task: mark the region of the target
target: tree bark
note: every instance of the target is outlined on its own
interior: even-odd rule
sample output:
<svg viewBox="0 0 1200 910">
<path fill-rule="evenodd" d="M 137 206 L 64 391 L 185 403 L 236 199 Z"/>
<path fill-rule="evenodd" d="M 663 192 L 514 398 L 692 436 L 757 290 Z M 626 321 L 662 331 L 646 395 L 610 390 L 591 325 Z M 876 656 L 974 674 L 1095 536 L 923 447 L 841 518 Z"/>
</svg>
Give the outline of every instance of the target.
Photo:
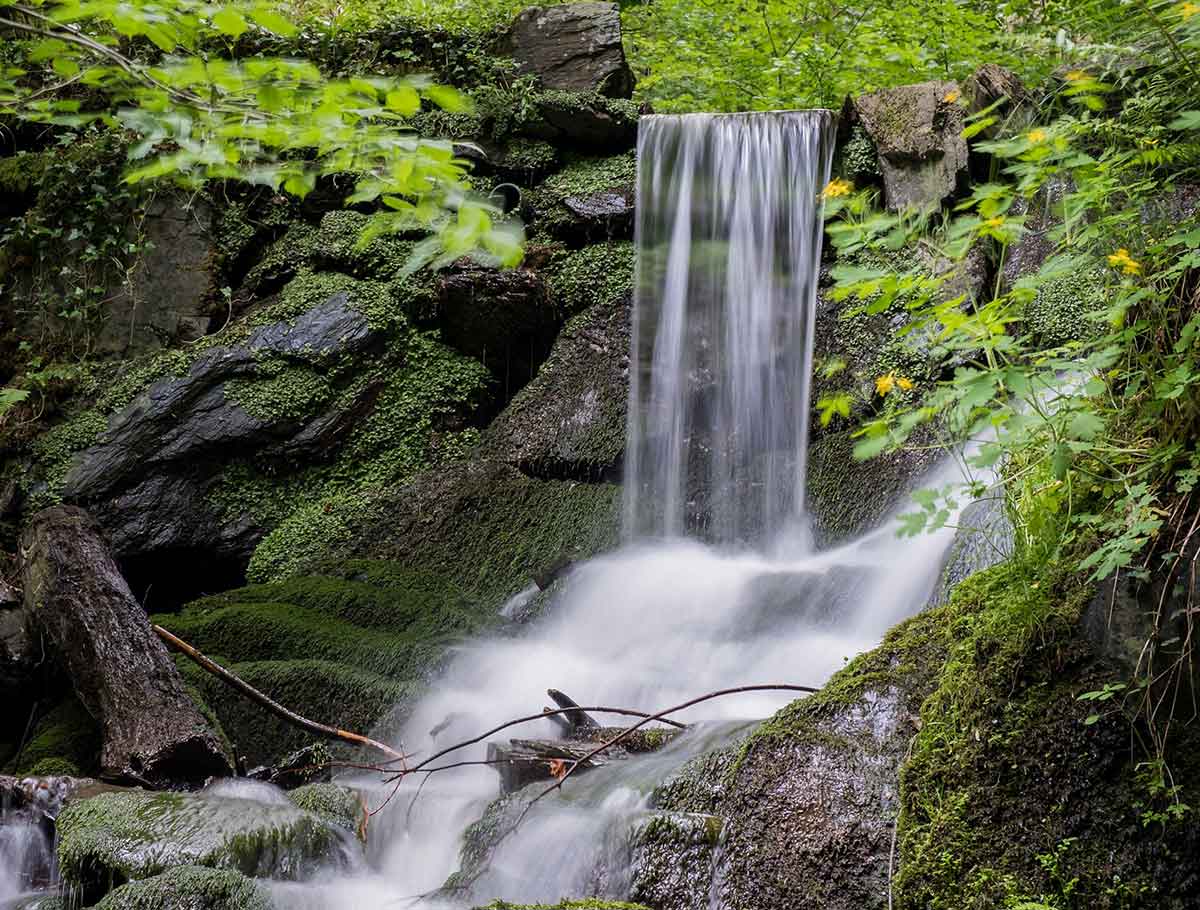
<svg viewBox="0 0 1200 910">
<path fill-rule="evenodd" d="M 185 691 L 178 670 L 119 571 L 95 521 L 84 511 L 71 507 L 55 507 L 36 514 L 22 535 L 21 552 L 26 608 L 65 668 L 80 699 L 102 728 L 101 776 L 109 780 L 137 782 L 154 786 L 202 783 L 207 777 L 229 775 L 233 768 L 216 735 Z"/>
</svg>

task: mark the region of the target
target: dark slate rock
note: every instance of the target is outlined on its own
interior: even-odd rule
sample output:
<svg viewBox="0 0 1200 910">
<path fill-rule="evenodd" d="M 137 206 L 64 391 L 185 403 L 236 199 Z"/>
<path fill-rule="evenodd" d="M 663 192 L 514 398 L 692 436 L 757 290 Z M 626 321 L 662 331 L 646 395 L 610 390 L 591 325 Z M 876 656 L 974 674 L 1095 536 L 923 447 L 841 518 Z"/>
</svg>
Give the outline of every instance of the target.
<svg viewBox="0 0 1200 910">
<path fill-rule="evenodd" d="M 997 121 L 976 134 L 982 139 L 996 139 L 1003 131 L 1012 131 L 1032 116 L 1032 97 L 1019 77 L 1004 67 L 989 63 L 979 67 L 963 84 L 963 93 L 968 105 L 969 114 L 977 114 L 986 109 L 992 109 L 988 115 Z"/>
<path fill-rule="evenodd" d="M 533 476 L 590 479 L 612 475 L 620 463 L 624 449 L 628 387 L 629 331 L 631 302 L 628 296 L 597 304 L 567 323 L 556 341 L 550 355 L 533 380 L 522 389 L 486 432 L 485 442 L 489 453 Z"/>
<path fill-rule="evenodd" d="M 965 178 L 968 161 L 968 146 L 963 136 L 964 109 L 957 101 L 960 94 L 956 83 L 935 81 L 884 90 L 863 96 L 853 101 L 850 113 L 864 128 L 877 149 L 884 182 L 885 202 L 890 209 L 899 210 L 912 206 L 920 208 L 935 207 L 954 194 L 961 180 Z"/>
<path fill-rule="evenodd" d="M 445 273 L 438 281 L 438 299 L 444 338 L 450 346 L 483 362 L 504 386 L 505 398 L 530 379 L 549 352 L 559 321 L 544 280 L 537 272 L 529 269 L 499 270 L 475 266 L 468 266 Z"/>
<path fill-rule="evenodd" d="M 501 50 L 517 61 L 519 73 L 536 75 L 546 88 L 580 92 L 597 92 L 616 99 L 632 97 L 634 79 L 623 50 L 620 11 L 617 3 L 599 2 L 575 2 L 549 7 L 532 7 L 519 14 L 501 41 Z"/>
<path fill-rule="evenodd" d="M 345 294 L 339 294 L 293 320 L 266 325 L 253 332 L 244 344 L 213 349 L 197 359 L 183 376 L 168 376 L 156 382 L 113 418 L 96 444 L 77 455 L 64 483 L 63 500 L 87 506 L 107 530 L 115 551 L 121 557 L 170 548 L 201 547 L 234 554 L 246 554 L 261 532 L 246 523 L 225 521 L 206 502 L 206 493 L 217 473 L 231 457 L 256 453 L 276 458 L 320 458 L 339 437 L 372 406 L 379 389 L 369 384 L 349 400 L 339 400 L 326 411 L 303 418 L 257 416 L 226 396 L 228 381 L 256 377 L 262 357 L 271 356 L 312 365 L 337 355 L 368 356 L 383 345 L 383 335 L 371 327 L 363 315 L 350 307 Z"/>
</svg>

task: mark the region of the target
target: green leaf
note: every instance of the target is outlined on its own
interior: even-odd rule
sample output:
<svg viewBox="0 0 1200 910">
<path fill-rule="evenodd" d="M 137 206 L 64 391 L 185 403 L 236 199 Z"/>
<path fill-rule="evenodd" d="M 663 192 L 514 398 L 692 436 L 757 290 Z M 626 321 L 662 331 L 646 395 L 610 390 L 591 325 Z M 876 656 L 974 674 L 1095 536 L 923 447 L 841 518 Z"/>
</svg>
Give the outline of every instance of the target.
<svg viewBox="0 0 1200 910">
<path fill-rule="evenodd" d="M 242 14 L 232 7 L 224 7 L 213 16 L 213 24 L 223 34 L 236 38 L 245 32 L 248 27 L 246 20 Z"/>
<path fill-rule="evenodd" d="M 408 117 L 417 113 L 420 108 L 420 98 L 416 90 L 410 86 L 402 85 L 386 93 L 386 103 L 388 108 L 403 116 Z"/>
<path fill-rule="evenodd" d="M 251 19 L 260 27 L 279 36 L 286 37 L 294 36 L 298 31 L 297 27 L 289 20 L 272 7 L 264 4 L 254 7 L 249 13 Z"/>
</svg>

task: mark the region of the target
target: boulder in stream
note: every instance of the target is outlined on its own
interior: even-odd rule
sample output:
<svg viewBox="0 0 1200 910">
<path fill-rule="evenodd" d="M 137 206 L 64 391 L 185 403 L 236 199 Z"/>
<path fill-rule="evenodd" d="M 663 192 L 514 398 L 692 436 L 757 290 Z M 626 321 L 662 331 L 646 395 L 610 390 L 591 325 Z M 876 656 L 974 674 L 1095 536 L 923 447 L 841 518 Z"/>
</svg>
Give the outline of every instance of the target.
<svg viewBox="0 0 1200 910">
<path fill-rule="evenodd" d="M 321 865 L 346 866 L 355 863 L 359 848 L 352 834 L 318 813 L 302 808 L 276 788 L 242 781 L 219 784 L 196 794 L 132 792 L 102 793 L 90 798 L 70 801 L 58 818 L 58 860 L 63 883 L 91 903 L 126 882 L 145 880 L 180 867 L 201 867 L 285 880 L 301 879 Z"/>
</svg>

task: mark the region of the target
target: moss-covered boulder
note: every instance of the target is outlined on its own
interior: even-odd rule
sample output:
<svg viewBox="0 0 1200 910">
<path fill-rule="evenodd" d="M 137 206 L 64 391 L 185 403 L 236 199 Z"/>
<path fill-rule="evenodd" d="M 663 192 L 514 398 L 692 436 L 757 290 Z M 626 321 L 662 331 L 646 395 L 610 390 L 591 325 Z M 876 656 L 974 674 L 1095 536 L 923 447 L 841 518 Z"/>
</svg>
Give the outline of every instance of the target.
<svg viewBox="0 0 1200 910">
<path fill-rule="evenodd" d="M 95 906 L 96 910 L 272 910 L 273 905 L 266 889 L 241 873 L 227 869 L 217 869 L 200 866 L 179 866 L 149 878 L 130 882 L 111 891 Z"/>
<path fill-rule="evenodd" d="M 20 776 L 66 776 L 79 777 L 97 772 L 101 741 L 100 727 L 76 697 L 71 695 L 53 707 L 37 720 L 27 740 L 5 767 L 8 772 Z"/>
<path fill-rule="evenodd" d="M 390 731 L 404 715 L 404 706 L 420 693 L 450 647 L 497 620 L 495 611 L 484 607 L 458 587 L 429 572 L 382 562 L 347 560 L 322 577 L 294 577 L 278 583 L 254 585 L 195 601 L 178 614 L 158 616 L 155 620 L 205 652 L 218 657 L 245 680 L 301 715 L 349 730 L 368 731 L 381 722 Z M 307 733 L 270 715 L 194 665 L 181 659 L 181 669 L 249 765 L 272 764 L 308 743 Z"/>
<path fill-rule="evenodd" d="M 635 194 L 636 161 L 632 152 L 608 157 L 580 157 L 573 160 L 561 171 L 548 178 L 528 194 L 525 201 L 526 211 L 536 234 L 574 241 L 623 239 L 632 235 Z"/>
<path fill-rule="evenodd" d="M 506 597 L 526 586 L 531 578 L 545 567 L 592 556 L 614 546 L 618 541 L 621 489 L 613 484 L 534 479 L 495 459 L 463 461 L 425 472 L 397 491 L 371 498 L 356 512 L 354 525 L 325 538 L 323 550 L 291 570 L 335 572 L 346 559 L 374 559 L 428 571 L 459 586 L 489 609 L 497 609 Z"/>
<path fill-rule="evenodd" d="M 568 900 L 552 905 L 519 905 L 501 901 L 496 901 L 485 906 L 476 908 L 476 910 L 651 910 L 643 905 L 619 901 L 611 901 L 593 898 L 580 900 Z"/>
<path fill-rule="evenodd" d="M 176 867 L 194 866 L 233 871 L 244 875 L 291 879 L 301 878 L 322 863 L 346 863 L 353 855 L 353 838 L 315 813 L 303 810 L 270 786 L 229 782 L 197 794 L 149 793 L 143 791 L 109 792 L 71 802 L 58 816 L 58 863 L 64 886 L 91 903 L 126 882 L 151 878 Z"/>
</svg>

